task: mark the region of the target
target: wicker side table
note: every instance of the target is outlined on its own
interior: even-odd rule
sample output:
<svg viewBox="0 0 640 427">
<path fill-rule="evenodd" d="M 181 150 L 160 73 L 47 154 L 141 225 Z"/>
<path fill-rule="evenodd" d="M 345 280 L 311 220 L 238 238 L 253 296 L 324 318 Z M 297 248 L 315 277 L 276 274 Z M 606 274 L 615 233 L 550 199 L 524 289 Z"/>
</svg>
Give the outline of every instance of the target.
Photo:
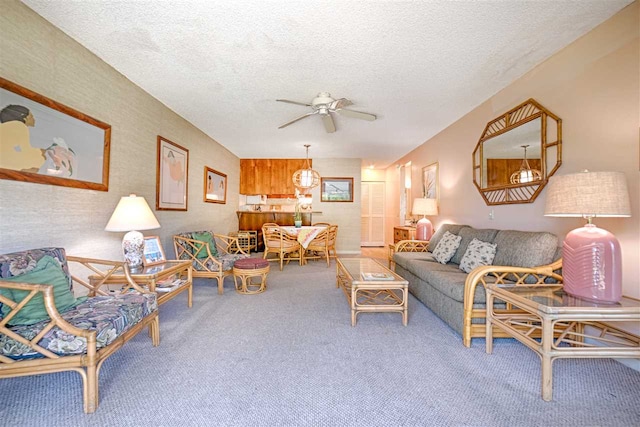
<svg viewBox="0 0 640 427">
<path fill-rule="evenodd" d="M 264 292 L 266 290 L 267 280 L 267 275 L 269 272 L 269 261 L 259 258 L 245 258 L 235 261 L 233 269 L 233 273 L 236 292 L 243 294 L 255 294 Z M 257 277 L 260 281 L 255 280 Z M 240 283 L 237 282 L 239 278 Z"/>
</svg>

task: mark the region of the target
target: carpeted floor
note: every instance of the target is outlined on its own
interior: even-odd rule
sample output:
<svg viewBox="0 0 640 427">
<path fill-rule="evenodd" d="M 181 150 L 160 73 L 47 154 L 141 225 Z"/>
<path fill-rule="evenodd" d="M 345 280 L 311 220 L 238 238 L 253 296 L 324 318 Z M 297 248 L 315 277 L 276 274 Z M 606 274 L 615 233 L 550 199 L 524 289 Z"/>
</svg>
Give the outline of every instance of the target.
<svg viewBox="0 0 640 427">
<path fill-rule="evenodd" d="M 145 333 L 140 334 L 105 362 L 100 373 L 100 406 L 95 414 L 86 415 L 82 412 L 80 375 L 72 372 L 0 380 L 0 425 L 7 426 L 271 426 L 305 425 L 323 426 L 640 426 L 640 373 L 612 360 L 560 360 L 554 363 L 554 401 L 545 403 L 540 396 L 540 361 L 534 353 L 513 340 L 497 340 L 492 356 L 484 353 L 484 340 L 474 340 L 472 348 L 464 348 L 459 336 L 413 297 L 409 298 L 409 326 L 403 328 L 400 314 L 360 314 L 357 326 L 351 328 L 349 308 L 341 290 L 335 288 L 335 263 L 310 262 L 307 266 L 287 265 L 281 273 L 273 263 L 267 292 L 257 295 L 238 295 L 227 278 L 224 296 L 217 295 L 213 280 L 196 280 L 193 309 L 186 308 L 186 295 L 182 295 L 160 307 L 161 345 L 154 349 Z"/>
</svg>

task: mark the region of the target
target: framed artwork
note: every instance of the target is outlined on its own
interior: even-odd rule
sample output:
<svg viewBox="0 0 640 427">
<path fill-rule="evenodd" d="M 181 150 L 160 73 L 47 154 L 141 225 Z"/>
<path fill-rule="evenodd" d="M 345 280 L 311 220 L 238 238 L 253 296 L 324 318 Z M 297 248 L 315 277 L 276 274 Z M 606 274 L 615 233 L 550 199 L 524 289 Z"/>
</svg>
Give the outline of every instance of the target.
<svg viewBox="0 0 640 427">
<path fill-rule="evenodd" d="M 424 198 L 428 198 L 439 199 L 439 178 L 438 161 L 427 166 L 422 169 L 422 180 L 423 190 L 422 194 Z"/>
<path fill-rule="evenodd" d="M 5 179 L 102 191 L 108 191 L 110 140 L 111 126 L 55 101 L 0 77 L 0 178 Z"/>
<path fill-rule="evenodd" d="M 204 169 L 204 202 L 217 203 L 225 204 L 226 202 L 227 175 L 205 166 Z"/>
<path fill-rule="evenodd" d="M 188 189 L 188 158 L 189 154 L 187 149 L 158 135 L 157 140 L 157 165 L 156 188 L 156 210 L 172 210 L 187 211 Z"/>
<path fill-rule="evenodd" d="M 353 178 L 346 177 L 344 178 L 331 178 L 321 178 L 321 202 L 353 202 Z"/>
<path fill-rule="evenodd" d="M 162 263 L 166 260 L 159 236 L 145 236 L 144 239 L 143 264 L 146 266 Z"/>
</svg>

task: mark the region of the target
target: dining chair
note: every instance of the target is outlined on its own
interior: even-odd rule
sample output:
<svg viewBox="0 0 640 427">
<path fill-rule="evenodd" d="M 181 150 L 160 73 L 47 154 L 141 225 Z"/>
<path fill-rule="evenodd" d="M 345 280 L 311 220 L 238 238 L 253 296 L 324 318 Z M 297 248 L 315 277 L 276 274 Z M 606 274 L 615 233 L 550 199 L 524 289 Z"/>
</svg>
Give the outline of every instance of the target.
<svg viewBox="0 0 640 427">
<path fill-rule="evenodd" d="M 337 241 L 338 225 L 329 225 L 328 230 L 328 253 L 329 253 L 328 257 L 331 258 L 337 259 L 336 242 Z"/>
<path fill-rule="evenodd" d="M 314 226 L 326 226 L 328 227 L 332 224 L 325 222 L 318 222 L 311 225 Z"/>
<path fill-rule="evenodd" d="M 298 260 L 299 264 L 303 265 L 303 251 L 301 246 L 296 237 L 287 233 L 281 228 L 278 226 L 263 226 L 262 230 L 265 247 L 263 258 L 272 261 L 279 261 L 280 265 L 280 269 L 282 272 L 284 261 Z M 268 256 L 271 253 L 276 254 L 276 258 L 269 259 Z"/>
<path fill-rule="evenodd" d="M 308 245 L 306 249 L 304 257 L 305 261 L 308 259 L 316 259 L 325 258 L 327 262 L 327 267 L 331 266 L 330 265 L 329 248 L 329 239 L 331 226 L 328 226 L 318 233 L 318 234 Z"/>
</svg>

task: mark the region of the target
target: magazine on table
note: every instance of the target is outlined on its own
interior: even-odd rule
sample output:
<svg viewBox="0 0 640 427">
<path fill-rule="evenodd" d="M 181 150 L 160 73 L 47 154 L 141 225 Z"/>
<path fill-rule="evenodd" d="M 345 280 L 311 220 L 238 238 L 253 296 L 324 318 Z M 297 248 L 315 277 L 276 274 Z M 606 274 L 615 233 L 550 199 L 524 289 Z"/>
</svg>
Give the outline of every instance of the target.
<svg viewBox="0 0 640 427">
<path fill-rule="evenodd" d="M 163 281 L 156 284 L 155 289 L 156 292 L 169 292 L 176 288 L 181 286 L 188 281 L 184 279 L 168 279 L 170 280 Z"/>
<path fill-rule="evenodd" d="M 394 275 L 390 273 L 380 272 L 364 272 L 363 271 L 362 276 L 364 280 L 373 280 L 371 281 L 380 280 L 395 280 L 395 279 Z"/>
</svg>

